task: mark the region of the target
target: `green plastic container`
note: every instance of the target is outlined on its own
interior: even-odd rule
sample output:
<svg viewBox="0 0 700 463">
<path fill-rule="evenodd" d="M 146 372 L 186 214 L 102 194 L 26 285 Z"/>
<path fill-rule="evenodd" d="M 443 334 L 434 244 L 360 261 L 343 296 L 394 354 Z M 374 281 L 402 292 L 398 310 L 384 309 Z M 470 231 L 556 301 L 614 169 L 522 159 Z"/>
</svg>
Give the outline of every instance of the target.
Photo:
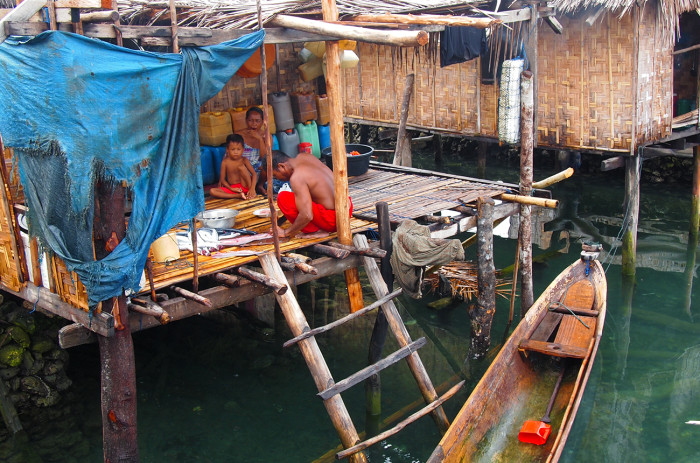
<svg viewBox="0 0 700 463">
<path fill-rule="evenodd" d="M 318 158 L 322 157 L 321 156 L 321 151 L 317 124 L 313 119 L 304 123 L 298 123 L 294 126 L 299 134 L 300 143 L 304 143 L 307 142 L 312 144 L 312 154 Z"/>
</svg>

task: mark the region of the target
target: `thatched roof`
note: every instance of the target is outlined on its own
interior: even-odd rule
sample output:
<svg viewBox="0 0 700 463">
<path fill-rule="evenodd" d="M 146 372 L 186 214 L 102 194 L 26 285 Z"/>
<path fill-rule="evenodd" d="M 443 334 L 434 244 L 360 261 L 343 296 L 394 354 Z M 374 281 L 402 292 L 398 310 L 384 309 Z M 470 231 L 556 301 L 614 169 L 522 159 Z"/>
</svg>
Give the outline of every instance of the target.
<svg viewBox="0 0 700 463">
<path fill-rule="evenodd" d="M 700 0 L 551 0 L 550 4 L 560 11 L 567 13 L 572 13 L 585 10 L 595 10 L 603 8 L 620 16 L 622 16 L 630 12 L 635 5 L 642 7 L 648 2 L 656 5 L 657 16 L 659 23 L 665 31 L 679 33 L 679 16 L 683 13 L 695 10 L 700 9 Z"/>
<path fill-rule="evenodd" d="M 176 0 L 175 3 L 180 12 L 180 25 L 226 29 L 255 29 L 257 25 L 257 4 L 255 0 Z M 469 0 L 465 1 L 447 0 L 335 0 L 340 16 L 364 13 L 391 13 L 448 12 L 452 14 L 469 13 L 474 7 L 487 3 L 483 0 Z M 264 24 L 278 14 L 301 15 L 316 18 L 322 18 L 321 0 L 262 0 L 261 5 L 261 14 Z M 151 24 L 170 12 L 162 9 L 168 2 L 164 0 L 119 0 L 119 13 L 130 23 L 142 24 L 146 23 Z"/>
</svg>

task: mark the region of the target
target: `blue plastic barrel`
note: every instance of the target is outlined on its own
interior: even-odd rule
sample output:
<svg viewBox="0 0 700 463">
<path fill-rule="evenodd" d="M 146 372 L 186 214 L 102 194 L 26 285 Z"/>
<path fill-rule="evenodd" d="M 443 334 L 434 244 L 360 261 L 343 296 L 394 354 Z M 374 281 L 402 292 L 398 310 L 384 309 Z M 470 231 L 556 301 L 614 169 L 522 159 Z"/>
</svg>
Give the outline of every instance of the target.
<svg viewBox="0 0 700 463">
<path fill-rule="evenodd" d="M 226 154 L 226 147 L 222 146 L 220 147 L 211 147 L 213 154 L 213 159 L 215 171 L 215 179 L 213 183 L 219 182 L 221 171 L 221 165 L 224 158 Z"/>
<path fill-rule="evenodd" d="M 318 134 L 319 138 L 320 148 L 322 150 L 331 146 L 331 141 L 330 128 L 329 123 L 325 125 L 318 125 Z"/>
<path fill-rule="evenodd" d="M 207 146 L 201 146 L 200 149 L 201 156 L 201 160 L 202 180 L 204 185 L 208 185 L 214 183 L 216 180 L 216 171 L 214 165 L 214 155 L 211 147 Z"/>
</svg>

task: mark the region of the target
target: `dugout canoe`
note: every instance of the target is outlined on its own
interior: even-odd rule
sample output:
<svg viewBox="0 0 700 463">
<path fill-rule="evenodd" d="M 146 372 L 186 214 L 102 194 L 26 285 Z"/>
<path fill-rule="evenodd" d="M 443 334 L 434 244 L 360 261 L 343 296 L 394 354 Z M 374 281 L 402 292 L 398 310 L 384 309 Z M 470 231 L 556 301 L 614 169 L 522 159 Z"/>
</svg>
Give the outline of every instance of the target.
<svg viewBox="0 0 700 463">
<path fill-rule="evenodd" d="M 599 345 L 605 321 L 607 285 L 604 271 L 601 264 L 584 250 L 581 258 L 564 270 L 547 288 L 522 319 L 471 394 L 427 462 L 555 462 L 559 459 L 572 427 Z M 544 445 L 520 442 L 518 436 L 524 423 L 529 420 L 540 420 L 544 414 L 562 368 L 566 369 L 551 412 L 551 433 Z"/>
</svg>

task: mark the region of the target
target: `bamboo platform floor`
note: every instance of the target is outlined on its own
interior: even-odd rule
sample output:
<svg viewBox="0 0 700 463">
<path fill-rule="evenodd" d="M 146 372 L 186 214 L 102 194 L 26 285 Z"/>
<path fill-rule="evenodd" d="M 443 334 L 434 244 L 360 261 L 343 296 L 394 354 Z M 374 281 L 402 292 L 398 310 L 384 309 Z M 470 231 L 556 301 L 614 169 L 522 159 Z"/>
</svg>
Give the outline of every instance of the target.
<svg viewBox="0 0 700 463">
<path fill-rule="evenodd" d="M 480 183 L 447 176 L 429 175 L 421 175 L 393 170 L 371 169 L 363 175 L 349 178 L 349 189 L 354 208 L 353 217 L 374 221 L 377 220 L 375 204 L 380 201 L 388 202 L 390 219 L 394 224 L 407 219 L 414 219 L 435 214 L 442 210 L 450 209 L 462 205 L 474 204 L 479 197 L 495 197 L 507 191 L 506 187 L 491 183 Z"/>
<path fill-rule="evenodd" d="M 355 233 L 376 227 L 376 213 L 375 204 L 380 201 L 388 202 L 392 222 L 400 222 L 406 219 L 415 219 L 460 205 L 474 203 L 479 196 L 496 196 L 506 191 L 506 187 L 499 187 L 493 184 L 472 182 L 463 179 L 434 175 L 419 175 L 390 169 L 372 168 L 366 174 L 349 178 L 349 189 L 353 204 L 353 217 L 350 222 L 351 230 Z M 253 214 L 255 210 L 269 207 L 266 197 L 259 196 L 251 200 L 229 200 L 210 198 L 206 200 L 206 210 L 225 208 L 240 210 L 234 226 L 262 233 L 270 230 L 270 219 L 258 217 Z M 192 280 L 194 275 L 194 261 L 192 252 L 181 250 L 179 259 L 165 263 L 153 262 L 154 288 L 159 289 L 175 284 Z M 199 276 L 204 276 L 257 261 L 257 256 L 215 258 L 203 255 L 198 256 Z M 334 239 L 338 236 L 333 232 L 327 236 L 312 238 L 297 237 L 281 241 L 280 248 L 282 254 Z M 274 244 L 223 248 L 219 252 L 246 250 L 261 252 L 274 252 Z M 142 292 L 151 291 L 147 283 Z M 187 229 L 180 227 L 171 231 L 183 231 Z"/>
</svg>

